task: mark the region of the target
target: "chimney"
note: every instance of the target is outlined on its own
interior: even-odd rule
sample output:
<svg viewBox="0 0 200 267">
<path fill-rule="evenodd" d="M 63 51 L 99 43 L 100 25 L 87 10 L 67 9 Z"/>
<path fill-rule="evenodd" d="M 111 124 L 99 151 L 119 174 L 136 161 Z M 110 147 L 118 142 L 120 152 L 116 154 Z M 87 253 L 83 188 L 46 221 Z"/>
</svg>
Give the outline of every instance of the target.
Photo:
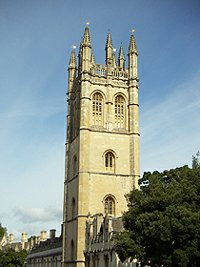
<svg viewBox="0 0 200 267">
<path fill-rule="evenodd" d="M 47 231 L 43 230 L 42 229 L 40 236 L 40 241 L 45 241 L 47 238 Z"/>
<path fill-rule="evenodd" d="M 21 242 L 27 242 L 27 233 L 23 232 L 22 231 L 21 238 Z"/>
<path fill-rule="evenodd" d="M 9 235 L 9 243 L 12 243 L 14 240 L 14 236 L 11 232 Z"/>
<path fill-rule="evenodd" d="M 56 235 L 56 230 L 55 229 L 51 229 L 50 232 L 50 239 L 55 239 Z"/>
</svg>

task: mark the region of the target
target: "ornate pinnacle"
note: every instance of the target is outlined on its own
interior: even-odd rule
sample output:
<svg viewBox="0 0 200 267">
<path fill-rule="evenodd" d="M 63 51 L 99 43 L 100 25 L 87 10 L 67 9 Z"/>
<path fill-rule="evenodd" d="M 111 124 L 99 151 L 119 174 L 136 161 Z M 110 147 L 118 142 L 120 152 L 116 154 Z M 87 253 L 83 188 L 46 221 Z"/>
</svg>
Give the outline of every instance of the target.
<svg viewBox="0 0 200 267">
<path fill-rule="evenodd" d="M 76 68 L 76 57 L 75 50 L 76 46 L 73 45 L 72 48 L 72 50 L 69 63 L 69 68 Z"/>
<path fill-rule="evenodd" d="M 120 69 L 124 69 L 125 65 L 124 66 L 125 61 L 124 52 L 122 46 L 120 46 L 119 54 L 118 59 L 118 65 Z"/>
<path fill-rule="evenodd" d="M 135 31 L 135 29 L 132 29 L 132 33 L 130 38 L 129 49 L 129 53 L 136 53 L 137 55 L 137 50 L 134 34 L 133 34 Z"/>
<path fill-rule="evenodd" d="M 113 67 L 116 68 L 116 58 L 115 54 L 116 50 L 117 49 L 113 48 Z"/>
<path fill-rule="evenodd" d="M 110 31 L 107 36 L 106 47 L 106 48 L 111 47 L 112 47 L 112 41 Z"/>
<path fill-rule="evenodd" d="M 90 39 L 89 26 L 88 28 L 89 23 L 88 25 L 89 22 L 87 22 L 86 25 L 83 38 L 82 43 L 84 45 L 92 46 L 91 45 Z"/>
<path fill-rule="evenodd" d="M 94 66 L 95 64 L 95 60 L 94 53 L 92 53 L 91 56 L 91 62 Z"/>
<path fill-rule="evenodd" d="M 125 59 L 124 54 L 123 47 L 121 45 L 120 47 L 118 60 L 123 59 Z"/>
</svg>

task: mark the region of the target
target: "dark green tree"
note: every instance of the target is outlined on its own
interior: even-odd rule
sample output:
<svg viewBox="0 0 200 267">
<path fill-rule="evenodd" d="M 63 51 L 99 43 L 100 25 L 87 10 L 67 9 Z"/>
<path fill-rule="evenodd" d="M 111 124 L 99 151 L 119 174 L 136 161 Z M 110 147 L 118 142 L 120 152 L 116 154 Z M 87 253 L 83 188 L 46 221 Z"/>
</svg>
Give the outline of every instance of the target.
<svg viewBox="0 0 200 267">
<path fill-rule="evenodd" d="M 26 259 L 26 256 L 27 254 L 25 250 L 17 252 L 12 249 L 9 249 L 5 251 L 0 251 L 0 267 L 21 267 L 23 266 Z"/>
<path fill-rule="evenodd" d="M 124 230 L 117 235 L 115 239 L 115 249 L 122 261 L 128 258 L 136 258 L 140 261 L 142 266 L 147 264 L 153 267 L 196 267 L 200 266 L 200 175 L 200 168 L 191 169 L 186 166 L 183 167 L 162 172 L 144 173 L 143 178 L 140 180 L 141 190 L 134 190 L 127 196 L 128 204 L 128 211 L 124 213 L 123 218 L 124 226 Z"/>
<path fill-rule="evenodd" d="M 26 258 L 27 253 L 25 250 L 17 252 L 10 248 L 9 248 L 5 250 L 0 250 L 0 267 L 21 267 L 24 265 Z M 6 228 L 2 227 L 1 222 L 0 225 L 0 241 L 6 232 L 7 234 L 7 232 Z"/>
</svg>

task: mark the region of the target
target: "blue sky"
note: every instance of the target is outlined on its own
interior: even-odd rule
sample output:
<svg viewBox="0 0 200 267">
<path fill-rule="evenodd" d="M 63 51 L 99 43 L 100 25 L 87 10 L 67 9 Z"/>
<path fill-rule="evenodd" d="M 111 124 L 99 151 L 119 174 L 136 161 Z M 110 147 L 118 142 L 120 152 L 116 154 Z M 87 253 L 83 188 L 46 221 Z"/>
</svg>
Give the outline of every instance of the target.
<svg viewBox="0 0 200 267">
<path fill-rule="evenodd" d="M 125 0 L 77 1 L 65 0 L 31 0 L 0 0 L 0 96 L 0 222 L 19 239 L 21 231 L 26 231 L 28 235 L 39 234 L 40 230 L 48 230 L 55 227 L 59 231 L 62 218 L 66 117 L 67 67 L 72 44 L 79 46 L 86 22 L 90 20 L 90 30 L 92 45 L 97 63 L 105 64 L 105 45 L 108 29 L 111 33 L 114 47 L 118 50 L 121 42 L 126 54 L 132 27 L 136 29 L 135 35 L 139 54 L 139 62 L 140 90 L 139 94 L 140 108 L 141 156 L 141 174 L 145 171 L 162 170 L 172 168 L 186 164 L 191 165 L 191 158 L 200 148 L 200 43 L 200 4 L 198 0 Z"/>
</svg>

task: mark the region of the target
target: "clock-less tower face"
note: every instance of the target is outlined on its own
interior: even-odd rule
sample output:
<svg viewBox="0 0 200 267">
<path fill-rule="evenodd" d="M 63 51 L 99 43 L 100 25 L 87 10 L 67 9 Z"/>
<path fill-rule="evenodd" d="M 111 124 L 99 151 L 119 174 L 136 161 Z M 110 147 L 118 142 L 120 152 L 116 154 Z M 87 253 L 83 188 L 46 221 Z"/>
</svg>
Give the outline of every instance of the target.
<svg viewBox="0 0 200 267">
<path fill-rule="evenodd" d="M 87 217 L 97 214 L 119 216 L 127 209 L 127 205 L 125 195 L 134 187 L 138 187 L 139 169 L 139 141 L 138 118 L 138 88 L 137 65 L 137 53 L 134 36 L 131 36 L 128 55 L 129 67 L 126 69 L 123 49 L 120 47 L 118 63 L 117 65 L 113 50 L 111 37 L 108 33 L 106 45 L 106 65 L 95 64 L 94 56 L 91 53 L 91 46 L 89 30 L 88 26 L 86 26 L 78 57 L 78 67 L 74 49 L 72 52 L 68 69 L 68 103 L 67 126 L 66 159 L 66 169 L 64 201 L 63 244 L 63 266 L 84 266 L 85 230 Z"/>
</svg>

